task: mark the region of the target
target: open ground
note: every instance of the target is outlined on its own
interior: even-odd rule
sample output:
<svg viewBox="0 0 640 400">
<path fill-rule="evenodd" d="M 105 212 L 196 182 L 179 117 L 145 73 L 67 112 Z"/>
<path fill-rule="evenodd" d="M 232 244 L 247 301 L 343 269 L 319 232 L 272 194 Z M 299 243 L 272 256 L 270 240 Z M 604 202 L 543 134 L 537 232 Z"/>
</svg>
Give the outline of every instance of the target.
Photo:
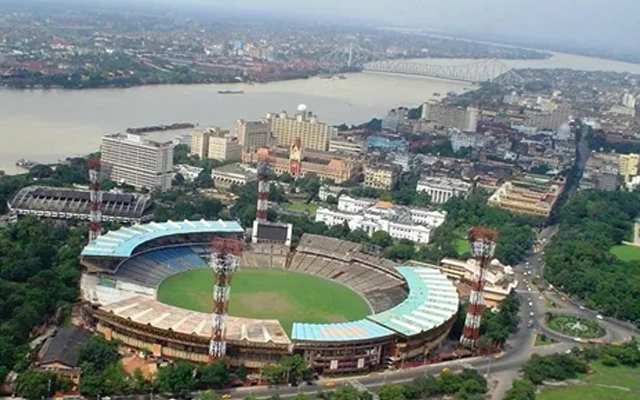
<svg viewBox="0 0 640 400">
<path fill-rule="evenodd" d="M 582 385 L 559 388 L 544 389 L 537 397 L 538 400 L 630 400 L 640 398 L 640 369 L 621 366 L 613 367 L 607 367 L 598 362 L 592 365 L 593 372 L 581 378 Z"/>
<path fill-rule="evenodd" d="M 235 274 L 231 288 L 231 299 L 228 313 L 233 316 L 261 319 L 278 319 L 289 334 L 294 322 L 326 323 L 331 322 L 343 322 L 361 318 L 371 313 L 369 306 L 358 294 L 348 288 L 328 280 L 296 272 L 270 269 L 242 269 Z M 183 308 L 207 313 L 212 311 L 213 272 L 208 269 L 197 269 L 175 275 L 162 282 L 158 290 L 158 301 Z"/>
</svg>

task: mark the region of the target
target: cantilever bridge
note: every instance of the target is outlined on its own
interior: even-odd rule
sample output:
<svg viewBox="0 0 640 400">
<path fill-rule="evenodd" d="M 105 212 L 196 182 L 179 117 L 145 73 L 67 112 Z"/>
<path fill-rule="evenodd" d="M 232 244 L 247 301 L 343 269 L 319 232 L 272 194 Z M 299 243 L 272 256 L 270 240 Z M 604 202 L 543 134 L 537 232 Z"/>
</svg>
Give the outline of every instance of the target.
<svg viewBox="0 0 640 400">
<path fill-rule="evenodd" d="M 327 54 L 320 59 L 321 64 L 331 68 L 361 68 L 365 71 L 432 77 L 473 83 L 488 82 L 494 82 L 506 84 L 521 84 L 524 80 L 506 64 L 496 59 L 479 60 L 457 65 L 441 65 L 429 64 L 428 60 L 420 61 L 413 61 L 393 59 L 389 59 L 383 54 L 370 51 L 352 42 Z"/>
<path fill-rule="evenodd" d="M 480 60 L 464 64 L 447 66 L 445 65 L 436 65 L 414 61 L 394 60 L 382 60 L 365 63 L 362 68 L 366 71 L 368 71 L 432 77 L 473 83 L 488 82 L 493 82 L 509 84 L 515 84 L 522 83 L 523 79 L 507 65 L 495 59 L 489 60 Z"/>
</svg>

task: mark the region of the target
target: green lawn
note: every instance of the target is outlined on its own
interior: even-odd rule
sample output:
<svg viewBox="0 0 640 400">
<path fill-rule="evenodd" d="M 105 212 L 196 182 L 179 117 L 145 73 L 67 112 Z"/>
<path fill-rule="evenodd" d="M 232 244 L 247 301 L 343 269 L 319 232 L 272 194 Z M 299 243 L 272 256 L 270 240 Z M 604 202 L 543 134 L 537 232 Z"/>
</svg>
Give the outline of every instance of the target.
<svg viewBox="0 0 640 400">
<path fill-rule="evenodd" d="M 618 258 L 625 261 L 635 261 L 640 260 L 640 247 L 625 245 L 619 245 L 611 248 L 610 251 L 613 254 Z"/>
<path fill-rule="evenodd" d="M 293 322 L 308 322 L 312 323 L 343 322 L 362 318 L 371 313 L 368 304 L 355 292 L 339 284 L 320 278 L 296 272 L 268 269 L 242 269 L 236 273 L 232 282 L 229 314 L 233 316 L 263 319 L 278 319 L 287 332 L 291 332 Z M 213 275 L 210 269 L 199 269 L 185 272 L 171 277 L 162 282 L 158 290 L 158 300 L 167 304 L 202 312 L 212 312 L 212 297 Z"/>
<path fill-rule="evenodd" d="M 599 363 L 592 363 L 591 366 L 593 372 L 586 376 L 584 380 L 590 383 L 625 387 L 640 392 L 640 368 L 632 368 L 624 366 L 611 367 L 607 367 Z"/>
<path fill-rule="evenodd" d="M 611 388 L 606 388 L 589 385 L 577 386 L 554 389 L 545 389 L 535 398 L 538 400 L 638 400 L 640 394 L 632 392 Z"/>
<path fill-rule="evenodd" d="M 536 397 L 539 400 L 625 400 L 640 399 L 640 368 L 631 368 L 622 366 L 612 367 L 608 367 L 596 362 L 591 365 L 593 372 L 585 376 L 581 379 L 587 384 L 581 386 L 577 386 L 554 389 L 554 388 L 545 389 Z M 614 387 L 604 387 L 595 385 L 616 386 Z"/>
<path fill-rule="evenodd" d="M 318 204 L 313 202 L 308 204 L 304 201 L 294 201 L 287 206 L 287 209 L 294 211 L 299 211 L 306 212 L 308 213 L 310 217 L 315 217 L 316 212 L 318 208 Z"/>
<path fill-rule="evenodd" d="M 470 252 L 470 248 L 469 241 L 466 239 L 459 238 L 455 240 L 455 247 L 457 252 L 459 256 L 461 256 Z"/>
</svg>

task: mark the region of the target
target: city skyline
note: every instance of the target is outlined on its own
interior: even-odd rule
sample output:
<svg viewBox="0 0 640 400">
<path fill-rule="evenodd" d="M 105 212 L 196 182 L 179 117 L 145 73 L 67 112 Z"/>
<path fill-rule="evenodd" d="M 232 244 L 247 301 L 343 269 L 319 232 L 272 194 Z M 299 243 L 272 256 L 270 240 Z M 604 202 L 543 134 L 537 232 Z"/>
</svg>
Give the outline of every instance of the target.
<svg viewBox="0 0 640 400">
<path fill-rule="evenodd" d="M 630 33 L 635 27 L 635 15 L 640 14 L 640 3 L 630 0 L 616 0 L 609 2 L 598 0 L 583 0 L 578 8 L 571 0 L 546 0 L 518 2 L 507 0 L 494 0 L 490 2 L 479 2 L 471 0 L 452 0 L 448 2 L 433 0 L 408 0 L 400 3 L 386 0 L 340 2 L 336 0 L 303 4 L 293 0 L 276 0 L 266 3 L 256 0 L 245 0 L 231 3 L 221 0 L 184 0 L 178 8 L 171 0 L 117 0 L 107 5 L 145 6 L 150 5 L 170 6 L 175 9 L 204 8 L 211 10 L 213 15 L 223 12 L 251 12 L 251 16 L 271 17 L 288 15 L 302 19 L 309 18 L 340 23 L 366 24 L 370 23 L 440 32 L 487 40 L 522 43 L 541 46 L 570 46 L 577 49 L 595 49 L 610 48 L 616 51 L 632 51 L 638 49 L 638 45 Z M 66 0 L 66 4 L 107 4 L 99 0 Z M 40 3 L 61 4 L 50 0 L 25 0 L 15 4 Z"/>
</svg>

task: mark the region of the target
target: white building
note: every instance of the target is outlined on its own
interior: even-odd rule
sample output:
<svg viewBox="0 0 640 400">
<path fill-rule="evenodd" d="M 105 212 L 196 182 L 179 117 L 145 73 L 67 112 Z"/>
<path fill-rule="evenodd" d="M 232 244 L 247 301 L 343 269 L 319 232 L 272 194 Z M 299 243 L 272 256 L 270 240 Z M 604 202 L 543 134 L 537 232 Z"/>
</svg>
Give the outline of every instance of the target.
<svg viewBox="0 0 640 400">
<path fill-rule="evenodd" d="M 629 93 L 624 93 L 622 99 L 622 106 L 629 108 L 635 108 L 636 104 L 636 98 L 633 94 Z"/>
<path fill-rule="evenodd" d="M 114 134 L 103 136 L 101 147 L 101 163 L 107 179 L 120 183 L 131 185 L 137 189 L 141 188 L 167 190 L 171 188 L 173 175 L 173 152 L 174 146 L 172 142 L 161 143 L 149 140 L 142 135 L 132 134 Z"/>
<path fill-rule="evenodd" d="M 174 166 L 175 171 L 184 177 L 185 181 L 194 181 L 204 169 L 202 168 L 184 164 L 180 164 Z"/>
<path fill-rule="evenodd" d="M 431 198 L 431 202 L 437 204 L 445 203 L 455 196 L 466 196 L 472 191 L 472 184 L 468 182 L 458 179 L 443 177 L 427 177 L 421 179 L 418 183 L 416 189 L 417 192 L 426 192 Z"/>
<path fill-rule="evenodd" d="M 395 206 L 391 203 L 365 199 L 357 199 L 347 196 L 340 196 L 337 209 L 319 208 L 316 213 L 316 222 L 323 222 L 329 226 L 347 223 L 351 230 L 361 229 L 371 236 L 375 231 L 385 231 L 392 237 L 396 239 L 406 239 L 423 244 L 429 243 L 432 229 L 444 224 L 446 213 L 442 212 L 424 209 L 416 209 L 399 206 Z"/>
<path fill-rule="evenodd" d="M 229 189 L 234 186 L 240 187 L 253 182 L 257 181 L 257 170 L 241 164 L 230 164 L 212 169 L 211 176 L 216 188 L 223 189 Z"/>
<path fill-rule="evenodd" d="M 457 152 L 464 148 L 471 147 L 474 149 L 484 147 L 485 142 L 484 137 L 482 134 L 463 132 L 457 132 L 451 135 L 451 141 L 453 150 Z"/>
</svg>

